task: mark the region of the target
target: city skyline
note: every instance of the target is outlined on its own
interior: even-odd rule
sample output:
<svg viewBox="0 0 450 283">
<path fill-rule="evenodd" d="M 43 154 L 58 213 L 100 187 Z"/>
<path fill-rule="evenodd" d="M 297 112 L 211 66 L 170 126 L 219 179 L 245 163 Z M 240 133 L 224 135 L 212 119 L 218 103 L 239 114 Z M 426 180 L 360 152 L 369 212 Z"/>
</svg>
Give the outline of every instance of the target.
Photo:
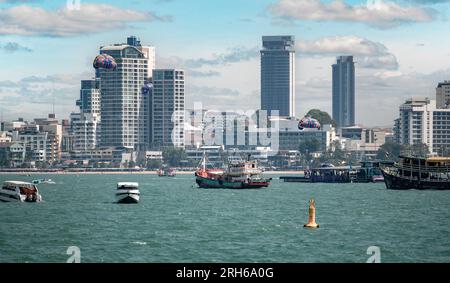
<svg viewBox="0 0 450 283">
<path fill-rule="evenodd" d="M 123 41 L 128 35 L 136 35 L 143 42 L 156 47 L 156 68 L 184 68 L 186 72 L 186 108 L 192 108 L 193 102 L 202 101 L 206 108 L 221 110 L 259 108 L 260 82 L 259 78 L 260 70 L 259 55 L 261 35 L 292 34 L 296 39 L 296 74 L 296 116 L 300 117 L 312 108 L 318 108 L 331 114 L 331 65 L 338 55 L 355 55 L 356 61 L 356 122 L 368 126 L 391 126 L 398 113 L 397 106 L 412 96 L 424 96 L 433 97 L 438 83 L 450 79 L 450 57 L 444 46 L 450 46 L 450 40 L 438 35 L 445 34 L 449 4 L 445 2 L 427 5 L 414 1 L 347 1 L 345 5 L 333 9 L 324 1 L 312 0 L 306 1 L 215 1 L 213 5 L 207 1 L 135 1 L 131 4 L 114 1 L 81 1 L 81 10 L 67 11 L 66 1 L 41 1 L 22 2 L 0 1 L 0 24 L 0 59 L 8 68 L 0 69 L 0 106 L 4 119 L 44 117 L 52 111 L 52 101 L 55 100 L 55 111 L 58 118 L 68 118 L 66 114 L 77 109 L 73 102 L 79 97 L 79 81 L 94 76 L 92 61 L 100 46 Z M 39 11 L 54 18 L 52 25 L 43 24 Z M 29 11 L 28 22 L 13 16 L 20 12 L 24 16 Z M 311 8 L 319 12 L 314 20 L 307 13 Z M 369 13 L 372 17 L 357 17 L 358 13 Z M 91 18 L 92 26 L 82 23 Z M 373 110 L 381 115 L 370 115 Z M 101 16 L 107 11 L 110 17 Z"/>
</svg>

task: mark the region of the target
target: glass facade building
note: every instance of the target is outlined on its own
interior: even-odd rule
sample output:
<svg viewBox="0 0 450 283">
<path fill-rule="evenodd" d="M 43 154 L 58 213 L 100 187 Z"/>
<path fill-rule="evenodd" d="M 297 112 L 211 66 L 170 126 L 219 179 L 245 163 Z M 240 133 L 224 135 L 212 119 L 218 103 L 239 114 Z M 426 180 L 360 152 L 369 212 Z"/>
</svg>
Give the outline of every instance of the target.
<svg viewBox="0 0 450 283">
<path fill-rule="evenodd" d="M 338 127 L 346 127 L 355 125 L 355 70 L 353 56 L 341 56 L 337 58 L 337 63 L 332 65 L 332 116 Z"/>
<path fill-rule="evenodd" d="M 280 116 L 286 116 L 291 117 L 295 116 L 295 40 L 294 36 L 262 36 L 261 62 L 261 109 L 269 111 L 278 110 Z"/>
</svg>

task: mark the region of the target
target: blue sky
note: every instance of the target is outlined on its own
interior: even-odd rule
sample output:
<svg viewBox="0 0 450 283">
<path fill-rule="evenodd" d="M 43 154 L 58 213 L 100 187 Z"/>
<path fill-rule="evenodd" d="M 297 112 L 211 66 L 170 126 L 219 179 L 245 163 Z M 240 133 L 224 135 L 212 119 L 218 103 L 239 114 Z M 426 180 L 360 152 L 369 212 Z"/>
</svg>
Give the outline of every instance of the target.
<svg viewBox="0 0 450 283">
<path fill-rule="evenodd" d="M 206 108 L 246 110 L 259 107 L 259 50 L 262 35 L 286 34 L 295 36 L 297 45 L 297 116 L 302 116 L 311 108 L 319 108 L 331 112 L 331 65 L 338 55 L 354 54 L 357 58 L 356 98 L 357 104 L 357 123 L 370 126 L 389 126 L 398 112 L 398 105 L 410 96 L 434 96 L 434 88 L 440 80 L 450 79 L 450 38 L 448 38 L 450 1 L 440 0 L 357 1 L 290 0 L 185 0 L 119 1 L 93 1 L 81 0 L 81 10 L 67 11 L 66 0 L 0 0 L 0 106 L 6 119 L 14 119 L 20 116 L 30 119 L 37 116 L 45 116 L 51 109 L 51 102 L 55 96 L 57 117 L 68 117 L 68 112 L 76 110 L 75 101 L 78 96 L 80 79 L 89 78 L 93 73 L 91 63 L 101 45 L 124 42 L 129 35 L 136 35 L 145 43 L 156 46 L 157 67 L 182 67 L 188 72 L 186 98 L 188 106 L 201 100 Z"/>
</svg>

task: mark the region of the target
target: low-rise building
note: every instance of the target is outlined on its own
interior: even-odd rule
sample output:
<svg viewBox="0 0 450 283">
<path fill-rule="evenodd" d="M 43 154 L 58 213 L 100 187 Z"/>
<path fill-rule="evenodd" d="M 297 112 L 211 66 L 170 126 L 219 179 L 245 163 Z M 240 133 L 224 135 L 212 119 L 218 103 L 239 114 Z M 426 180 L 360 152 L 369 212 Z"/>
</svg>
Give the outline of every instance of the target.
<svg viewBox="0 0 450 283">
<path fill-rule="evenodd" d="M 400 106 L 399 129 L 399 133 L 398 134 L 400 143 L 404 145 L 414 145 L 425 144 L 428 146 L 430 153 L 441 154 L 448 154 L 450 147 L 450 109 L 441 109 L 436 107 L 436 100 L 432 100 L 424 97 L 413 97 Z"/>
<path fill-rule="evenodd" d="M 0 143 L 7 143 L 12 142 L 12 136 L 10 132 L 2 131 L 0 131 Z"/>
</svg>

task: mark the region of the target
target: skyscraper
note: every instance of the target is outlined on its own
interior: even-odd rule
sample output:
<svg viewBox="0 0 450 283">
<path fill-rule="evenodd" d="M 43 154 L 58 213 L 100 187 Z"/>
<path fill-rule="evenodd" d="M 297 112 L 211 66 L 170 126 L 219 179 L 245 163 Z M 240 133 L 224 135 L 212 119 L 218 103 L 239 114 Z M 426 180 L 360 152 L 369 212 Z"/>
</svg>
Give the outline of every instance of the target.
<svg viewBox="0 0 450 283">
<path fill-rule="evenodd" d="M 135 46 L 127 44 L 115 44 L 115 45 L 103 47 L 99 50 L 101 54 L 107 54 L 113 57 L 117 64 L 117 69 L 98 69 L 97 73 L 101 81 L 101 126 L 102 132 L 101 141 L 101 145 L 108 146 L 124 147 L 130 149 L 137 149 L 144 144 L 145 119 L 144 106 L 141 89 L 149 77 L 148 70 L 148 60 L 145 54 L 141 51 L 139 46 Z"/>
<path fill-rule="evenodd" d="M 183 70 L 173 69 L 155 69 L 153 72 L 153 88 L 148 97 L 147 107 L 149 110 L 148 140 L 151 147 L 158 148 L 171 146 L 178 147 L 184 147 L 184 87 L 185 79 Z"/>
<path fill-rule="evenodd" d="M 278 110 L 280 116 L 295 116 L 295 40 L 294 36 L 262 36 L 261 65 L 261 109 L 269 111 Z"/>
<path fill-rule="evenodd" d="M 337 63 L 332 65 L 332 116 L 338 127 L 342 127 L 353 126 L 355 123 L 355 70 L 353 56 L 341 56 L 337 58 Z"/>
</svg>

